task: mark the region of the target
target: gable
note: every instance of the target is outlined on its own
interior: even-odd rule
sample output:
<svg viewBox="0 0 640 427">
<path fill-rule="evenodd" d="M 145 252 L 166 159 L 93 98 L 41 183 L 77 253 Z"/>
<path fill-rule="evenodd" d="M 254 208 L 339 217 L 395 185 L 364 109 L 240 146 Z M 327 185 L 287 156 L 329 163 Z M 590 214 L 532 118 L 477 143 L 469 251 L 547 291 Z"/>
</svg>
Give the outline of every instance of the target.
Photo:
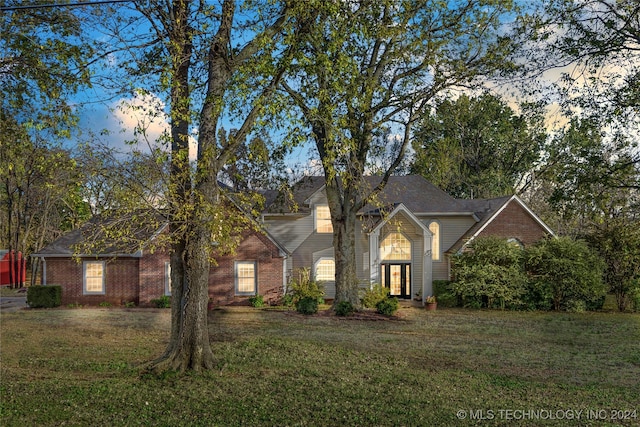
<svg viewBox="0 0 640 427">
<path fill-rule="evenodd" d="M 468 206 L 472 206 L 479 210 L 474 213 L 480 218 L 479 222 L 472 227 L 450 248 L 448 252 L 455 252 L 460 250 L 476 237 L 481 236 L 496 236 L 508 239 L 513 238 L 525 245 L 531 244 L 549 235 L 554 235 L 553 231 L 515 195 L 514 196 L 487 200 L 481 199 L 464 201 Z"/>
</svg>

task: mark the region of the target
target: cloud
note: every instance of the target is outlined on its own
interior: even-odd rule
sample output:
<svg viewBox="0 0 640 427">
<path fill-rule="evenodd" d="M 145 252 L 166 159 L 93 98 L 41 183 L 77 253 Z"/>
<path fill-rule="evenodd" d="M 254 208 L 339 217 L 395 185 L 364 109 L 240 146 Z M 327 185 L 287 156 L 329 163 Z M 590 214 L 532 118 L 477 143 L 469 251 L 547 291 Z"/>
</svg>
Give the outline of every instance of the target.
<svg viewBox="0 0 640 427">
<path fill-rule="evenodd" d="M 166 104 L 161 98 L 150 92 L 139 91 L 131 97 L 119 99 L 107 104 L 97 104 L 85 109 L 81 118 L 81 128 L 90 129 L 94 138 L 114 149 L 121 152 L 126 153 L 136 150 L 147 152 L 152 148 L 162 147 L 165 151 L 170 149 L 169 141 L 170 129 L 169 118 L 166 112 Z M 195 160 L 197 152 L 197 129 L 192 132 L 190 139 L 190 159 Z"/>
</svg>

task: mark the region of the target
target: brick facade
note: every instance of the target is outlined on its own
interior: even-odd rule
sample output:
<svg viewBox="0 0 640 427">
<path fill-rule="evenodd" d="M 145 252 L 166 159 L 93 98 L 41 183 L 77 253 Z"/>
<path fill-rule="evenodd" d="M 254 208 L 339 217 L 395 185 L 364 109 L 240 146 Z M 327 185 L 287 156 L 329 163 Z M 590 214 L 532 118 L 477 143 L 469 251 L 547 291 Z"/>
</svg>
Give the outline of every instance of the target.
<svg viewBox="0 0 640 427">
<path fill-rule="evenodd" d="M 156 299 L 165 294 L 165 266 L 169 261 L 169 255 L 165 250 L 152 253 L 144 253 L 142 257 L 123 257 L 99 259 L 89 258 L 78 261 L 65 257 L 46 257 L 46 285 L 62 285 L 62 304 L 98 305 L 104 302 L 108 302 L 114 305 L 122 305 L 128 302 L 133 302 L 139 306 L 151 306 L 151 300 Z M 283 269 L 284 259 L 280 255 L 277 246 L 264 235 L 254 232 L 246 234 L 233 256 L 225 256 L 217 258 L 217 265 L 212 265 L 209 280 L 209 294 L 215 305 L 247 305 L 249 296 L 236 296 L 235 287 L 235 261 L 256 261 L 258 294 L 262 295 L 266 303 L 276 303 L 281 300 L 283 288 Z M 105 261 L 105 293 L 98 295 L 83 295 L 83 261 Z"/>
<path fill-rule="evenodd" d="M 525 246 L 532 244 L 545 237 L 547 232 L 520 204 L 512 200 L 482 231 L 478 236 L 497 236 L 507 238 L 513 238 L 517 239 Z"/>
</svg>

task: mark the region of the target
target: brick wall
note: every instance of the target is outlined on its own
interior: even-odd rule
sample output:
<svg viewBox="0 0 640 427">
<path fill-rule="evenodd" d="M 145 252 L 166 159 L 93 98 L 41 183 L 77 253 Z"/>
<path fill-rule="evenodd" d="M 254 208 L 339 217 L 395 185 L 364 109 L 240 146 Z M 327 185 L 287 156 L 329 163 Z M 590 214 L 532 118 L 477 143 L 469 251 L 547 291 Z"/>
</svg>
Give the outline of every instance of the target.
<svg viewBox="0 0 640 427">
<path fill-rule="evenodd" d="M 102 295 L 83 295 L 83 270 L 82 261 L 77 262 L 70 258 L 47 258 L 47 284 L 62 285 L 62 304 L 98 305 L 103 302 L 109 302 L 115 305 L 119 305 L 132 301 L 141 306 L 150 306 L 152 300 L 165 294 L 165 262 L 170 261 L 166 251 L 159 251 L 153 254 L 146 252 L 142 258 L 122 258 L 106 260 L 106 293 Z M 283 270 L 284 259 L 279 257 L 278 247 L 265 236 L 259 233 L 247 233 L 234 256 L 219 257 L 217 266 L 212 265 L 209 280 L 209 294 L 216 305 L 248 305 L 248 296 L 235 296 L 235 261 L 253 261 L 257 263 L 258 294 L 262 295 L 267 303 L 278 303 L 282 296 Z"/>
<path fill-rule="evenodd" d="M 485 236 L 492 235 L 507 238 L 516 238 L 526 246 L 536 242 L 547 235 L 545 229 L 518 203 L 512 200 L 489 225 L 481 232 L 479 236 Z"/>
<path fill-rule="evenodd" d="M 103 302 L 108 302 L 114 305 L 120 305 L 132 301 L 138 304 L 138 259 L 134 258 L 104 259 L 99 261 L 105 261 L 105 295 L 83 295 L 83 260 L 78 262 L 70 258 L 47 258 L 46 263 L 46 279 L 48 285 L 62 285 L 62 304 L 98 305 Z"/>
<path fill-rule="evenodd" d="M 235 296 L 235 261 L 253 261 L 257 263 L 257 272 L 258 294 L 263 296 L 266 303 L 277 303 L 281 298 L 283 289 L 283 265 L 284 259 L 279 257 L 277 247 L 267 237 L 257 233 L 246 234 L 234 256 L 217 257 L 217 266 L 212 266 L 209 278 L 209 294 L 215 305 L 248 305 L 248 296 Z"/>
<path fill-rule="evenodd" d="M 169 262 L 169 255 L 164 251 L 159 251 L 154 253 L 145 253 L 140 260 L 139 283 L 140 281 L 139 292 L 139 299 L 138 304 L 144 306 L 152 305 L 151 300 L 158 298 L 165 294 L 165 263 Z"/>
</svg>

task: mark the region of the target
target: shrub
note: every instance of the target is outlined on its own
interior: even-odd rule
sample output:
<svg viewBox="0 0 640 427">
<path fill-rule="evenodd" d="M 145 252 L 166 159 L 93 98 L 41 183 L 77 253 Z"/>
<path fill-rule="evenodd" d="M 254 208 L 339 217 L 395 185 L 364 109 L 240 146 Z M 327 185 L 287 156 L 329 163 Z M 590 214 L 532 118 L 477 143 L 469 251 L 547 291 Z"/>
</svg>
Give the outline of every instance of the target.
<svg viewBox="0 0 640 427">
<path fill-rule="evenodd" d="M 151 300 L 151 303 L 155 305 L 155 307 L 160 308 L 170 308 L 171 306 L 171 299 L 168 295 L 164 295 L 160 297 L 161 298 Z"/>
<path fill-rule="evenodd" d="M 126 303 L 124 304 L 126 308 L 132 308 L 136 306 L 135 302 L 133 301 L 126 301 L 128 302 L 124 302 Z"/>
<path fill-rule="evenodd" d="M 112 303 L 107 301 L 104 301 L 99 304 L 100 307 L 111 307 L 112 305 Z"/>
<path fill-rule="evenodd" d="M 318 300 L 319 299 L 307 296 L 300 299 L 296 304 L 296 310 L 302 314 L 309 315 L 317 313 L 318 309 Z"/>
<path fill-rule="evenodd" d="M 335 307 L 335 311 L 336 315 L 341 316 L 347 316 L 353 313 L 354 312 L 354 308 L 351 302 L 347 301 L 340 301 Z"/>
<path fill-rule="evenodd" d="M 321 284 L 310 278 L 310 269 L 299 269 L 298 272 L 297 277 L 290 281 L 288 288 L 288 292 L 291 296 L 293 304 L 297 304 L 302 298 L 313 298 L 319 304 L 324 302 L 324 290 Z"/>
<path fill-rule="evenodd" d="M 367 308 L 375 308 L 379 302 L 383 301 L 388 298 L 389 292 L 390 294 L 390 289 L 383 286 L 379 284 L 375 284 L 369 289 L 367 289 L 363 296 L 362 301 L 362 305 Z"/>
<path fill-rule="evenodd" d="M 453 292 L 450 287 L 451 286 L 451 282 L 447 280 L 433 280 L 433 293 L 436 298 L 437 296 L 438 303 L 440 307 L 455 307 L 459 305 L 457 296 Z"/>
<path fill-rule="evenodd" d="M 527 250 L 526 267 L 533 282 L 531 286 L 539 293 L 541 298 L 547 298 L 546 303 L 552 305 L 555 310 L 565 309 L 574 310 L 583 306 L 587 308 L 597 307 L 607 290 L 603 281 L 603 263 L 599 256 L 583 242 L 562 237 L 542 240 Z M 576 302 L 582 300 L 582 305 Z"/>
<path fill-rule="evenodd" d="M 636 281 L 629 294 L 629 298 L 631 303 L 631 308 L 633 311 L 640 312 L 640 279 L 636 280 Z"/>
<path fill-rule="evenodd" d="M 499 237 L 491 236 L 475 239 L 469 246 L 469 250 L 461 254 L 455 256 L 453 264 L 453 275 L 456 279 L 450 286 L 452 292 L 461 299 L 464 306 L 477 307 L 499 308 L 503 309 L 521 305 L 523 295 L 526 289 L 526 276 L 523 266 L 523 253 L 522 249 Z"/>
<path fill-rule="evenodd" d="M 294 306 L 293 296 L 289 293 L 288 293 L 284 295 L 282 299 L 282 305 L 286 307 L 290 307 Z"/>
<path fill-rule="evenodd" d="M 48 286 L 30 286 L 27 290 L 27 296 L 26 301 L 29 306 L 33 308 L 50 308 L 60 306 L 62 290 L 61 286 L 53 285 Z"/>
<path fill-rule="evenodd" d="M 378 313 L 389 316 L 393 315 L 398 309 L 399 307 L 398 299 L 394 297 L 395 298 L 387 298 L 377 303 L 376 308 Z"/>
<path fill-rule="evenodd" d="M 264 300 L 262 295 L 256 295 L 249 298 L 249 303 L 254 307 L 259 308 L 264 306 Z"/>
</svg>

